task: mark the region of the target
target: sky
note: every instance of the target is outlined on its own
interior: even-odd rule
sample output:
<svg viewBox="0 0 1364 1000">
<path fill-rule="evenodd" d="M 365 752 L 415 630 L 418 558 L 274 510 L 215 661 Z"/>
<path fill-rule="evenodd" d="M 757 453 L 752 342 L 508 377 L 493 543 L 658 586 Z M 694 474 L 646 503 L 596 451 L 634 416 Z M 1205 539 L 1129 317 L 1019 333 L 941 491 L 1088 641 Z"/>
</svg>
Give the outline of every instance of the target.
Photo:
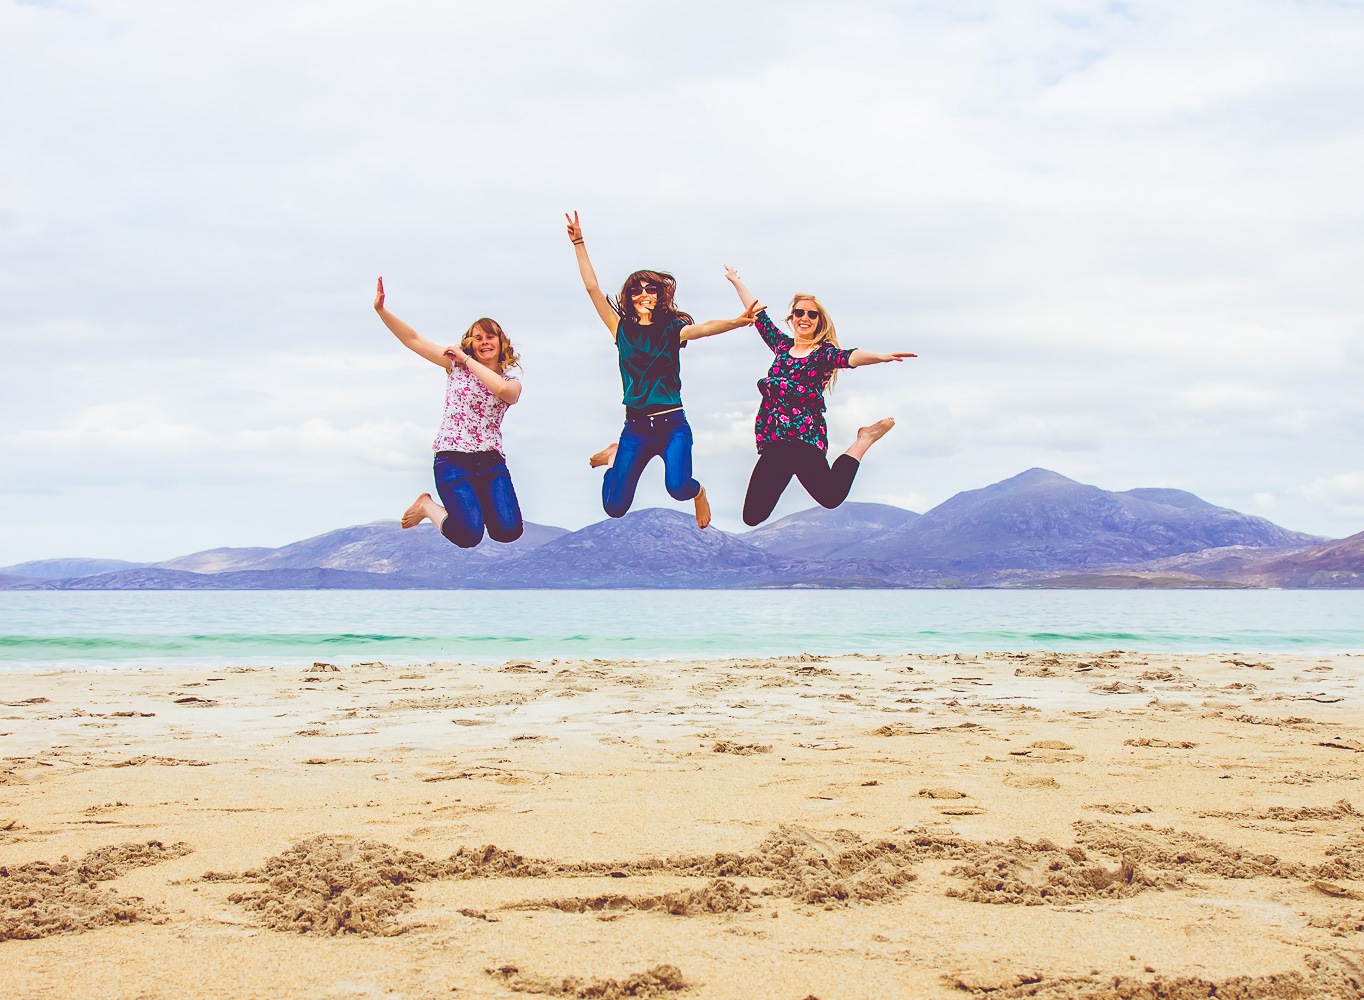
<svg viewBox="0 0 1364 1000">
<path fill-rule="evenodd" d="M 1364 2 L 1353 0 L 806 2 L 541 2 L 0 0 L 0 447 L 0 563 L 75 556 L 154 561 L 216 546 L 276 546 L 344 526 L 398 516 L 431 483 L 430 444 L 442 412 L 445 372 L 404 349 L 371 311 L 375 277 L 384 276 L 389 308 L 430 339 L 451 343 L 479 315 L 497 318 L 522 354 L 524 395 L 503 422 L 510 467 L 527 520 L 574 529 L 602 519 L 599 477 L 586 458 L 618 435 L 623 414 L 614 348 L 580 284 L 562 214 L 577 209 L 601 283 L 612 290 L 636 267 L 666 268 L 678 277 L 678 304 L 701 320 L 738 314 L 726 263 L 780 316 L 797 290 L 819 294 L 847 347 L 918 352 L 917 360 L 848 371 L 828 400 L 831 452 L 842 451 L 862 423 L 893 415 L 898 425 L 867 454 L 850 499 L 924 509 L 1037 466 L 1110 490 L 1172 486 L 1302 531 L 1336 538 L 1364 530 L 1364 61 Z M 740 531 L 759 380 L 772 358 L 751 328 L 691 344 L 683 354 L 684 400 L 718 527 Z M 657 462 L 646 470 L 635 506 L 672 506 Z M 813 505 L 793 484 L 775 517 Z"/>
</svg>

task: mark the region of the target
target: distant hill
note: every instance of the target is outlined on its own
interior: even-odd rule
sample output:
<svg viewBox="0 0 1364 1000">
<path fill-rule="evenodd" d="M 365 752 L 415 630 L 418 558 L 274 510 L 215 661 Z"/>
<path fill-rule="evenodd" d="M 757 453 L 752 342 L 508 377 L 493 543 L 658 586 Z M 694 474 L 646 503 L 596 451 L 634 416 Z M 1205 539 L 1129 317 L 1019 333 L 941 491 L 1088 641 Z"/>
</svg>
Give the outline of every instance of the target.
<svg viewBox="0 0 1364 1000">
<path fill-rule="evenodd" d="M 698 530 L 693 516 L 679 511 L 651 508 L 632 512 L 623 518 L 606 520 L 548 542 L 517 560 L 483 570 L 478 575 L 481 583 L 520 587 L 592 588 L 601 587 L 718 587 L 745 585 L 775 577 L 775 561 L 762 549 L 716 529 Z"/>
<path fill-rule="evenodd" d="M 563 528 L 527 523 L 522 537 L 506 545 L 486 539 L 473 549 L 462 549 L 449 543 L 429 521 L 404 531 L 397 521 L 385 520 L 327 532 L 277 549 L 215 549 L 159 563 L 160 568 L 206 573 L 310 569 L 315 568 L 382 574 L 397 573 L 424 578 L 440 586 L 460 584 L 474 570 L 502 560 L 517 558 L 542 544 L 567 533 Z"/>
<path fill-rule="evenodd" d="M 0 568 L 0 575 L 12 577 L 42 580 L 55 580 L 86 576 L 145 566 L 150 564 L 111 559 L 57 558 L 31 561 Z"/>
<path fill-rule="evenodd" d="M 151 565 L 95 560 L 45 560 L 0 570 L 0 589 L 643 588 L 1044 586 L 1159 587 L 1219 585 L 1317 587 L 1364 587 L 1364 533 L 1334 542 L 1282 528 L 1262 518 L 1215 506 L 1186 491 L 1149 488 L 1110 493 L 1039 468 L 982 489 L 960 493 L 922 515 L 888 505 L 848 503 L 832 511 L 814 507 L 740 535 L 697 529 L 689 512 L 646 508 L 575 531 L 529 523 L 522 538 L 508 546 L 488 541 L 469 551 L 452 546 L 428 523 L 406 531 L 391 520 L 330 531 L 283 547 L 213 549 Z M 28 567 L 98 568 L 112 563 L 115 570 L 59 579 L 15 572 Z"/>
<path fill-rule="evenodd" d="M 835 552 L 906 527 L 922 515 L 898 507 L 882 504 L 846 502 L 833 510 L 817 507 L 796 513 L 737 536 L 747 543 L 758 546 L 774 556 L 810 559 L 828 558 Z"/>
<path fill-rule="evenodd" d="M 985 583 L 1021 575 L 1129 566 L 1156 559 L 1230 544 L 1272 549 L 1299 548 L 1321 540 L 1317 537 L 1289 531 L 1266 520 L 1206 503 L 1192 494 L 1171 490 L 1136 490 L 1125 493 L 1107 492 L 1046 470 L 1034 469 L 979 490 L 960 493 L 895 531 L 836 549 L 832 556 L 880 559 L 910 570 L 939 572 L 967 583 Z"/>
</svg>

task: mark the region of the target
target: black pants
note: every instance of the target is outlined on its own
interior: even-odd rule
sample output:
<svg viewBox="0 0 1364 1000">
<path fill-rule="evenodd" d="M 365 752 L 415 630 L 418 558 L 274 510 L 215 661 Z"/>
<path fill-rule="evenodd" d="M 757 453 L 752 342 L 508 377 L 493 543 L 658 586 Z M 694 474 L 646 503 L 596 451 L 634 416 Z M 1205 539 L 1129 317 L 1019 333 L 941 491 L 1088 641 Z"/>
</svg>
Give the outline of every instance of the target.
<svg viewBox="0 0 1364 1000">
<path fill-rule="evenodd" d="M 830 468 L 825 452 L 813 445 L 800 441 L 780 440 L 766 443 L 751 476 L 744 504 L 743 518 L 746 525 L 757 526 L 769 517 L 791 478 L 795 476 L 813 499 L 825 508 L 836 508 L 846 499 L 860 464 L 858 460 L 846 455 L 840 455 Z"/>
</svg>

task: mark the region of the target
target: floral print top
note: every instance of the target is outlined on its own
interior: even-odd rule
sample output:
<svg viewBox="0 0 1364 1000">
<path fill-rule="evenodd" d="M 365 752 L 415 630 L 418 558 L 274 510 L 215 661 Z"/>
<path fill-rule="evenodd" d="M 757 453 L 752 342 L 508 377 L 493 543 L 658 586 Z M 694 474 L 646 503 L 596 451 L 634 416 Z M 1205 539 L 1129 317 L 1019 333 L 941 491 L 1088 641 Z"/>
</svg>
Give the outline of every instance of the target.
<svg viewBox="0 0 1364 1000">
<path fill-rule="evenodd" d="M 757 383 L 762 397 L 755 424 L 757 450 L 761 453 L 765 443 L 777 440 L 796 440 L 805 442 L 827 451 L 824 391 L 829 375 L 838 368 L 850 368 L 851 349 L 842 350 L 830 344 L 821 344 L 805 357 L 793 357 L 790 352 L 795 340 L 780 330 L 763 310 L 756 315 L 755 326 L 775 357 L 766 377 Z"/>
<path fill-rule="evenodd" d="M 448 373 L 444 416 L 432 447 L 434 451 L 484 452 L 495 451 L 505 455 L 500 430 L 500 424 L 509 404 L 497 397 L 464 365 L 452 363 Z M 503 379 L 516 380 L 516 376 L 507 372 L 502 372 Z"/>
</svg>

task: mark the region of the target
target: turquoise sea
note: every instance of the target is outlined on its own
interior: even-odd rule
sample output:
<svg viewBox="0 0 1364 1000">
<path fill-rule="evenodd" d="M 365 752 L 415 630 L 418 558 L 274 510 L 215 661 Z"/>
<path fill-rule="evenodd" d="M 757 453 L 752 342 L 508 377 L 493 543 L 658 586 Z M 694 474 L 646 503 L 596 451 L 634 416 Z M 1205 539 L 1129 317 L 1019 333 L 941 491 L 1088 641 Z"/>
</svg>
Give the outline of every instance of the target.
<svg viewBox="0 0 1364 1000">
<path fill-rule="evenodd" d="M 568 591 L 0 592 L 0 670 L 127 668 L 295 664 L 381 660 L 394 663 L 441 661 L 496 662 L 511 658 L 615 657 L 649 659 L 855 652 L 871 653 L 1137 649 L 1153 651 L 1301 652 L 1364 652 L 1364 591 L 856 591 L 784 590 L 780 591 Z"/>
</svg>

